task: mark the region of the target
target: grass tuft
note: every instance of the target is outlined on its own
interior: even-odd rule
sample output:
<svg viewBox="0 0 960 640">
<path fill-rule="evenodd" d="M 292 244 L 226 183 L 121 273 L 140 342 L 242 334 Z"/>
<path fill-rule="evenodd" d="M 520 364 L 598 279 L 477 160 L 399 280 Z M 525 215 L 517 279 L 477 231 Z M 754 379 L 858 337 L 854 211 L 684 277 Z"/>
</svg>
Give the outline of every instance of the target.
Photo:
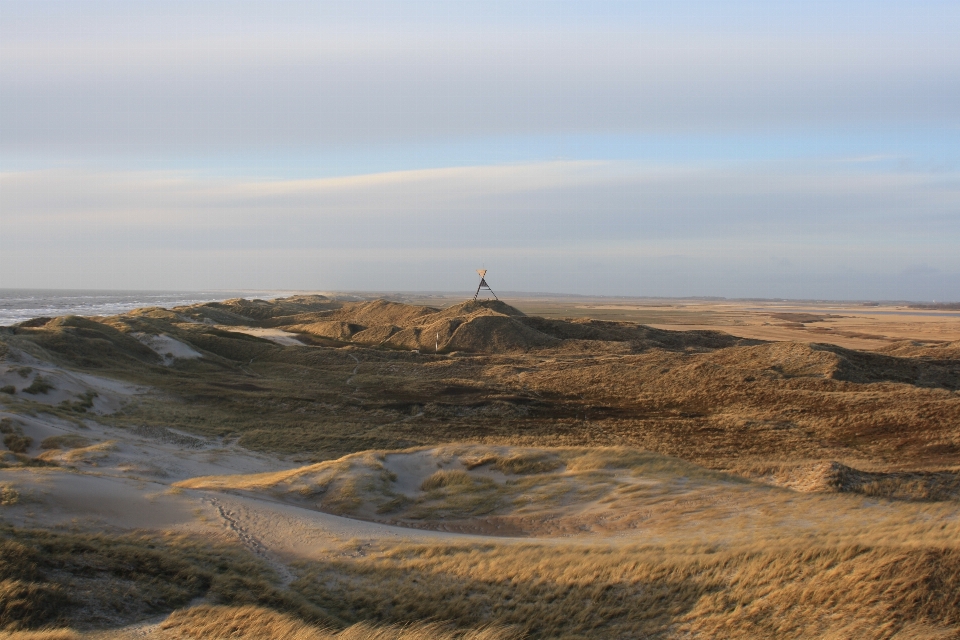
<svg viewBox="0 0 960 640">
<path fill-rule="evenodd" d="M 14 506 L 20 502 L 20 494 L 13 486 L 7 485 L 0 485 L 0 506 Z"/>
<path fill-rule="evenodd" d="M 46 437 L 40 444 L 41 449 L 49 450 L 52 449 L 74 449 L 88 446 L 91 444 L 88 439 L 78 435 L 72 434 L 67 434 L 63 435 Z"/>
<path fill-rule="evenodd" d="M 31 384 L 23 389 L 24 393 L 35 395 L 44 394 L 55 388 L 51 382 L 38 374 L 31 383 Z"/>
<path fill-rule="evenodd" d="M 517 475 L 547 473 L 557 470 L 562 466 L 562 462 L 554 457 L 537 453 L 533 454 L 522 453 L 511 456 L 499 458 L 493 465 L 494 468 L 508 474 L 513 474 Z"/>
<path fill-rule="evenodd" d="M 33 442 L 31 437 L 18 434 L 9 434 L 4 436 L 3 443 L 11 452 L 22 454 L 26 452 Z"/>
<path fill-rule="evenodd" d="M 471 487 L 474 483 L 473 479 L 467 472 L 460 470 L 438 470 L 422 482 L 421 487 L 421 491 L 432 491 L 449 487 Z"/>
</svg>

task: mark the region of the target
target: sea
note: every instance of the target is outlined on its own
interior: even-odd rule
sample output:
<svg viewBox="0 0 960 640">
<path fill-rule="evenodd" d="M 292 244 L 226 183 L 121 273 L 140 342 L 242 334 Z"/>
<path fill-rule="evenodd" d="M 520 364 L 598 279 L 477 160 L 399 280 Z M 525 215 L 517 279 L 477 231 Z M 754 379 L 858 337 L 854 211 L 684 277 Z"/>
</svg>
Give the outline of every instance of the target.
<svg viewBox="0 0 960 640">
<path fill-rule="evenodd" d="M 30 289 L 0 289 L 0 326 L 8 326 L 38 317 L 53 317 L 67 315 L 92 316 L 105 316 L 118 314 L 142 307 L 171 307 L 237 298 L 255 298 L 268 300 L 291 295 L 297 292 L 276 291 L 226 290 L 191 291 L 75 290 Z"/>
</svg>

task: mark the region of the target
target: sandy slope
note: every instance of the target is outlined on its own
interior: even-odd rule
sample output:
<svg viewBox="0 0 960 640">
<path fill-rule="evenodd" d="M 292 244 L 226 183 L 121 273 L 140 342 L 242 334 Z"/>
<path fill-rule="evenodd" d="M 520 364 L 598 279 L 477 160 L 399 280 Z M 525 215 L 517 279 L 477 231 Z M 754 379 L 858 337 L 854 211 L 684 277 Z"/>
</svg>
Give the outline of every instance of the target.
<svg viewBox="0 0 960 640">
<path fill-rule="evenodd" d="M 122 429 L 102 425 L 96 418 L 116 411 L 129 400 L 152 390 L 96 376 L 68 371 L 15 350 L 0 366 L 0 385 L 11 384 L 17 392 L 0 411 L 32 442 L 25 454 L 60 465 L 55 468 L 0 468 L 0 484 L 20 496 L 16 504 L 2 507 L 0 518 L 17 524 L 46 526 L 68 524 L 94 528 L 228 531 L 260 552 L 295 557 L 352 537 L 422 539 L 459 533 L 535 536 L 648 535 L 653 528 L 646 522 L 657 518 L 664 526 L 694 526 L 698 518 L 733 519 L 749 529 L 742 504 L 773 509 L 778 502 L 756 487 L 747 490 L 718 478 L 689 482 L 699 467 L 673 468 L 664 474 L 642 477 L 633 468 L 613 475 L 590 468 L 578 476 L 568 468 L 574 461 L 566 458 L 556 474 L 530 484 L 530 475 L 511 475 L 493 464 L 470 464 L 468 457 L 511 456 L 510 448 L 454 454 L 443 450 L 379 454 L 382 461 L 337 468 L 297 470 L 294 460 L 253 453 L 226 441 L 202 438 L 169 428 L 134 426 Z M 368 502 L 353 512 L 337 503 L 323 504 L 333 491 L 314 497 L 330 481 L 342 485 L 381 475 L 392 477 L 380 490 L 360 497 Z M 480 483 L 468 490 L 433 499 L 421 487 L 436 470 L 468 472 Z M 93 393 L 92 407 L 79 422 L 36 411 L 37 406 L 74 402 Z M 196 351 L 168 336 L 143 337 L 159 354 L 173 358 L 191 358 Z M 788 488 L 810 483 L 805 475 L 795 479 L 796 472 L 763 471 L 754 477 L 770 477 Z M 301 344 L 279 329 L 249 329 L 259 336 Z M 42 377 L 51 389 L 32 395 L 23 391 Z M 346 353 L 356 364 L 344 385 L 352 387 L 360 364 L 356 356 Z M 805 349 L 796 345 L 760 345 L 754 350 Z M 73 436 L 72 443 L 56 448 L 49 439 Z M 250 474 L 273 474 L 290 471 L 258 482 Z M 208 477 L 227 478 L 222 481 L 182 482 Z M 330 512 L 355 516 L 366 522 L 340 518 Z M 322 482 L 307 477 L 311 473 L 330 476 Z M 286 522 L 283 528 L 274 527 L 274 519 Z M 722 359 L 726 351 L 704 357 Z M 396 499 L 403 503 L 395 508 L 387 504 Z M 311 481 L 292 482 L 301 476 Z"/>
<path fill-rule="evenodd" d="M 880 354 L 856 354 L 793 343 L 750 344 L 722 335 L 681 334 L 599 322 L 557 322 L 468 305 L 442 311 L 376 302 L 307 313 L 295 304 L 271 327 L 270 304 L 204 305 L 190 326 L 160 320 L 176 314 L 155 309 L 133 318 L 126 334 L 75 320 L 16 336 L 0 366 L 0 420 L 20 452 L 0 450 L 0 522 L 25 527 L 114 533 L 138 530 L 195 534 L 214 541 L 239 542 L 272 566 L 285 586 L 306 575 L 304 560 L 331 567 L 376 562 L 408 544 L 474 547 L 520 554 L 524 548 L 613 553 L 645 545 L 751 549 L 906 541 L 934 549 L 956 546 L 960 479 L 952 453 L 957 373 L 952 364 L 889 358 L 888 354 L 950 360 L 960 343 L 889 342 Z M 275 414 L 326 436 L 356 437 L 358 415 L 376 426 L 376 436 L 357 448 L 411 446 L 407 435 L 438 427 L 429 445 L 400 451 L 369 450 L 314 465 L 239 448 L 231 438 L 259 428 L 278 442 L 297 434 L 269 421 Z M 877 441 L 870 422 L 842 426 L 828 420 L 876 415 L 895 427 L 894 437 L 908 424 L 953 465 L 922 468 L 863 467 L 854 459 L 791 448 L 843 437 Z M 434 357 L 403 351 L 448 337 L 447 345 L 493 345 L 494 352 L 539 344 L 533 330 L 565 343 L 549 356 Z M 782 309 L 754 313 L 756 330 L 834 336 L 860 328 L 835 314 L 807 320 Z M 96 359 L 107 343 L 116 345 L 116 360 L 153 389 L 61 368 L 38 359 L 43 352 L 97 372 L 112 371 Z M 633 447 L 655 449 L 691 459 L 717 442 L 728 443 L 730 464 L 712 466 L 739 472 L 739 477 Z M 303 325 L 360 344 L 342 349 L 312 350 L 280 327 Z M 121 419 L 108 417 L 141 398 L 152 408 L 179 392 L 211 413 L 137 412 L 131 404 Z M 591 441 L 523 439 L 529 406 L 542 412 L 541 427 L 552 435 L 558 427 L 591 434 Z M 656 448 L 657 441 L 599 439 L 607 431 L 622 436 L 631 427 L 640 435 L 673 428 L 671 446 Z M 515 440 L 487 438 L 477 424 L 517 425 Z M 231 433 L 230 439 L 206 438 L 186 432 L 210 415 L 221 422 L 204 433 Z M 155 620 L 123 631 L 132 637 L 146 637 L 157 631 Z M 733 407 L 710 423 L 700 405 L 711 409 Z M 738 460 L 752 446 L 771 459 Z M 17 350 L 37 336 L 35 357 Z M 368 350 L 392 338 L 400 350 Z M 231 337 L 221 329 L 268 339 L 286 348 L 244 336 Z M 448 444 L 468 438 L 493 444 Z M 92 337 L 89 345 L 76 338 L 82 330 Z"/>
<path fill-rule="evenodd" d="M 137 332 L 134 336 L 161 357 L 164 364 L 169 365 L 178 359 L 195 359 L 201 357 L 201 354 L 188 345 L 170 336 L 164 335 L 151 335 Z"/>
<path fill-rule="evenodd" d="M 143 393 L 147 390 L 130 384 L 90 374 L 67 370 L 52 364 L 37 359 L 22 351 L 16 351 L 16 361 L 9 359 L 0 362 L 0 387 L 10 386 L 14 388 L 21 398 L 47 405 L 57 405 L 67 401 L 75 401 L 86 393 L 95 392 L 90 413 L 103 415 L 115 412 L 129 398 Z M 39 378 L 49 383 L 50 389 L 39 393 L 25 393 Z M 0 408 L 5 399 L 0 395 Z"/>
<path fill-rule="evenodd" d="M 248 451 L 224 441 L 206 439 L 169 429 L 155 427 L 115 428 L 104 425 L 89 417 L 77 423 L 43 413 L 28 415 L 0 405 L 0 418 L 6 418 L 34 442 L 25 453 L 59 465 L 55 467 L 21 467 L 0 469 L 0 485 L 18 494 L 16 504 L 0 506 L 0 519 L 13 525 L 33 527 L 68 526 L 94 530 L 124 530 L 187 531 L 234 535 L 261 555 L 277 554 L 286 558 L 315 557 L 351 539 L 426 541 L 455 535 L 438 531 L 424 531 L 356 520 L 261 499 L 170 487 L 176 482 L 195 477 L 276 472 L 296 467 L 292 461 Z M 36 401 L 53 405 L 92 389 L 98 392 L 95 403 L 100 413 L 111 413 L 129 397 L 151 391 L 91 375 L 74 373 L 23 356 L 19 365 L 0 365 L 0 380 L 14 380 L 23 387 L 42 374 L 56 389 L 36 397 Z M 82 437 L 82 446 L 45 449 L 40 446 L 45 440 L 65 436 Z M 21 377 L 17 370 L 30 367 L 29 377 Z"/>
<path fill-rule="evenodd" d="M 348 543 L 358 549 L 374 544 L 405 542 L 426 543 L 439 541 L 488 542 L 506 543 L 513 542 L 530 542 L 531 538 L 506 538 L 497 536 L 473 535 L 441 530 L 422 530 L 354 519 L 303 508 L 288 504 L 244 496 L 193 491 L 184 493 L 198 495 L 202 501 L 216 509 L 225 526 L 236 533 L 253 549 L 286 560 L 325 558 L 330 555 L 344 553 L 344 544 Z"/>
<path fill-rule="evenodd" d="M 303 346 L 303 342 L 297 339 L 297 334 L 291 333 L 280 329 L 243 326 L 217 326 L 221 329 L 245 334 L 266 339 L 284 346 Z"/>
<path fill-rule="evenodd" d="M 15 504 L 0 505 L 0 521 L 20 526 L 108 532 L 139 530 L 198 534 L 214 541 L 239 542 L 273 567 L 282 587 L 304 576 L 300 562 L 315 561 L 332 567 L 343 561 L 369 563 L 405 545 L 446 545 L 548 556 L 543 547 L 569 554 L 571 550 L 600 555 L 635 546 L 702 545 L 716 550 L 728 545 L 771 547 L 788 540 L 817 540 L 833 536 L 847 541 L 915 539 L 938 548 L 956 544 L 957 502 L 920 505 L 833 494 L 805 494 L 753 482 L 735 481 L 684 462 L 624 448 L 580 454 L 576 448 L 541 450 L 502 446 L 459 445 L 391 453 L 368 452 L 302 468 L 292 460 L 252 453 L 228 442 L 194 436 L 166 428 L 112 428 L 92 416 L 79 424 L 38 412 L 31 416 L 5 409 L 0 414 L 36 441 L 29 454 L 58 463 L 58 467 L 0 469 L 0 488 L 19 497 Z M 471 473 L 481 491 L 491 483 L 504 489 L 515 515 L 483 513 L 449 521 L 441 513 L 419 520 L 385 514 L 406 526 L 339 516 L 319 510 L 310 491 L 302 492 L 300 476 L 316 475 L 319 466 L 348 483 L 374 471 L 390 479 L 389 489 L 416 502 L 436 471 Z M 165 617 L 155 617 L 118 629 L 100 631 L 85 637 L 115 640 L 169 636 L 159 627 Z M 135 393 L 151 393 L 149 389 L 111 386 L 110 382 L 86 376 L 82 382 L 102 390 L 103 411 Z M 55 436 L 82 436 L 82 446 L 43 450 L 37 443 Z M 529 467 L 550 456 L 561 456 L 560 466 L 545 465 L 543 483 Z M 70 377 L 50 365 L 34 364 L 63 386 Z M 582 481 L 584 492 L 553 493 L 553 488 Z M 618 471 L 612 464 L 632 450 L 629 469 Z M 251 490 L 239 491 L 230 486 L 238 482 Z M 268 490 L 279 485 L 285 492 Z"/>
<path fill-rule="evenodd" d="M 87 418 L 80 424 L 41 413 L 32 416 L 0 410 L 0 418 L 9 418 L 34 442 L 27 453 L 58 464 L 57 468 L 0 468 L 0 484 L 19 495 L 18 503 L 0 508 L 1 519 L 20 526 L 76 526 L 98 530 L 194 531 L 237 538 L 271 561 L 317 557 L 339 550 L 345 541 L 429 541 L 439 539 L 498 540 L 514 535 L 527 542 L 537 537 L 603 539 L 701 538 L 703 521 L 728 522 L 730 534 L 762 529 L 775 537 L 784 524 L 767 516 L 782 510 L 801 524 L 789 524 L 784 531 L 808 528 L 802 521 L 813 522 L 827 510 L 835 522 L 862 518 L 882 528 L 889 511 L 854 497 L 836 502 L 754 483 L 732 482 L 692 465 L 653 454 L 625 454 L 619 449 L 588 454 L 609 457 L 585 463 L 586 452 L 561 451 L 562 463 L 540 475 L 508 470 L 514 457 L 539 456 L 536 450 L 496 447 L 452 446 L 398 453 L 366 453 L 303 468 L 288 459 L 250 452 L 226 441 L 206 439 L 164 428 L 112 428 Z M 351 510 L 321 503 L 351 483 L 365 483 L 383 473 L 390 480 L 380 489 L 363 492 L 354 519 L 332 514 Z M 478 483 L 469 490 L 434 496 L 423 489 L 424 482 L 435 472 L 468 472 Z M 86 376 L 82 381 L 103 391 L 104 408 L 122 401 L 122 395 L 149 392 Z M 82 446 L 44 450 L 39 443 L 56 436 L 80 436 Z M 397 495 L 409 506 L 384 512 L 377 508 Z M 48 364 L 42 370 L 60 384 L 69 377 Z M 499 496 L 496 507 L 484 507 L 485 490 Z M 507 464 L 483 462 L 484 456 L 503 459 Z M 327 486 L 319 495 L 310 487 Z"/>
</svg>

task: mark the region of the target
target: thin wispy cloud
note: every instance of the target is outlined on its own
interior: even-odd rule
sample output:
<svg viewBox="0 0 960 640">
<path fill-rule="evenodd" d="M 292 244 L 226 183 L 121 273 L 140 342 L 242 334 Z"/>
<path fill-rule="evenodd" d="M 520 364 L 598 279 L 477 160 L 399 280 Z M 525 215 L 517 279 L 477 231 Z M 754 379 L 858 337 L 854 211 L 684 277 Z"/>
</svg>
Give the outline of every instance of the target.
<svg viewBox="0 0 960 640">
<path fill-rule="evenodd" d="M 955 245 L 960 244 L 960 129 L 960 48 L 949 26 L 960 14 L 954 4 L 860 3 L 651 3 L 381 2 L 338 3 L 138 3 L 4 3 L 0 17 L 0 286 L 64 286 L 67 273 L 81 286 L 384 288 L 382 268 L 419 270 L 434 289 L 457 284 L 447 273 L 488 258 L 519 268 L 515 288 L 616 293 L 877 297 L 960 297 Z M 230 278 L 209 266 L 203 252 L 282 264 Z M 142 251 L 163 268 L 103 270 L 129 251 Z M 529 264 L 538 255 L 566 276 L 556 285 Z M 27 274 L 13 266 L 27 251 L 46 266 Z M 918 276 L 921 263 L 945 276 Z M 203 263 L 200 274 L 183 271 L 179 265 Z"/>
</svg>

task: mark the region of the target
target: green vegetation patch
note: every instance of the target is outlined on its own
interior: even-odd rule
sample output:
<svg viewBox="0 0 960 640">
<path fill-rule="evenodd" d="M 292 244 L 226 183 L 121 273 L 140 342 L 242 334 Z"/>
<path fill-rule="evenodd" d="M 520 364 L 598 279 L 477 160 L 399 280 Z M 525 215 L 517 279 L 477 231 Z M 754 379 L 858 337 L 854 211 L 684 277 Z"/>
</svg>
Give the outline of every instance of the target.
<svg viewBox="0 0 960 640">
<path fill-rule="evenodd" d="M 70 401 L 68 400 L 61 403 L 62 408 L 72 412 L 83 413 L 91 409 L 94 405 L 93 400 L 98 397 L 98 393 L 93 391 L 87 391 L 86 393 L 78 395 L 78 399 L 74 401 Z"/>
<path fill-rule="evenodd" d="M 46 437 L 40 444 L 41 449 L 49 450 L 54 449 L 71 449 L 85 447 L 91 444 L 90 440 L 81 436 L 73 434 L 65 434 L 65 435 Z"/>
<path fill-rule="evenodd" d="M 20 494 L 13 486 L 4 484 L 5 485 L 0 485 L 0 506 L 14 506 L 20 502 Z"/>
<path fill-rule="evenodd" d="M 33 443 L 33 439 L 28 436 L 17 434 L 8 434 L 4 436 L 3 442 L 7 449 L 14 453 L 18 453 L 22 454 L 26 452 Z"/>
<path fill-rule="evenodd" d="M 39 375 L 37 375 L 29 386 L 24 388 L 22 392 L 33 395 L 45 394 L 56 387 L 47 379 Z"/>
</svg>

